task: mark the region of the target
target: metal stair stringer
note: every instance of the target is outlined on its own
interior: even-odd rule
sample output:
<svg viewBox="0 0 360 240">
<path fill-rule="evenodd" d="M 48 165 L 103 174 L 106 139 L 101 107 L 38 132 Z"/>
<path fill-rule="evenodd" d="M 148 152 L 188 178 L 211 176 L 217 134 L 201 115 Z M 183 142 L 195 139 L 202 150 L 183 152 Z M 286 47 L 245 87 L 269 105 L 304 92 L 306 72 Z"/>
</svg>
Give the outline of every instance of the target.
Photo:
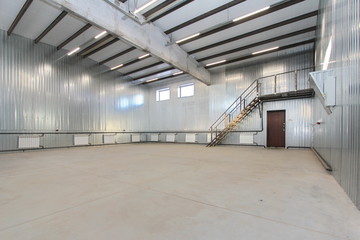
<svg viewBox="0 0 360 240">
<path fill-rule="evenodd" d="M 236 117 L 227 124 L 227 126 L 218 134 L 216 136 L 207 146 L 208 147 L 210 147 L 218 145 L 228 134 L 252 112 L 261 102 L 262 101 L 258 98 L 260 97 L 255 97 Z"/>
</svg>

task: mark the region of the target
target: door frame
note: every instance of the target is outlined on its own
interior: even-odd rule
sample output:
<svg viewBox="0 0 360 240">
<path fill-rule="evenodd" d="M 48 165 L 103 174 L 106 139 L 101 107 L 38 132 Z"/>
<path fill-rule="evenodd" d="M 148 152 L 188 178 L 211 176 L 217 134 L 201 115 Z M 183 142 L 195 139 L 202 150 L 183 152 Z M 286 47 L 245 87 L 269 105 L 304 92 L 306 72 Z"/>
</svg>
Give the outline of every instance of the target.
<svg viewBox="0 0 360 240">
<path fill-rule="evenodd" d="M 286 149 L 287 144 L 286 143 L 286 132 L 287 128 L 286 117 L 286 109 L 278 109 L 274 110 L 267 110 L 266 113 L 266 147 L 270 147 L 268 145 L 268 133 L 269 129 L 268 124 L 268 112 L 284 112 L 284 121 L 285 125 L 284 140 L 284 148 Z"/>
</svg>

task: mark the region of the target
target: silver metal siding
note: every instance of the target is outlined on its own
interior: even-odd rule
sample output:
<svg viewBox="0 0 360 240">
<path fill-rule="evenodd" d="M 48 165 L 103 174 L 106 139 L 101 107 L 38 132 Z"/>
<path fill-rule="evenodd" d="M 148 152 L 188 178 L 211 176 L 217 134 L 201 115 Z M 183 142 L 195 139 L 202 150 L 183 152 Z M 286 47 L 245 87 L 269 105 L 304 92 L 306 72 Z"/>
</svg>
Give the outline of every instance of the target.
<svg viewBox="0 0 360 240">
<path fill-rule="evenodd" d="M 101 74 L 105 69 L 89 59 L 75 59 L 76 57 L 67 57 L 64 51 L 56 51 L 55 47 L 44 44 L 34 44 L 32 40 L 15 35 L 7 36 L 6 31 L 0 31 L 0 128 L 0 132 L 13 131 L 56 131 L 97 131 L 144 130 L 148 129 L 148 121 L 143 120 L 148 113 L 147 98 L 147 90 L 143 87 L 130 85 L 123 79 L 117 77 L 113 74 Z M 0 149 L 11 149 L 5 134 L 0 141 Z M 94 138 L 95 143 L 100 141 Z M 64 145 L 59 142 L 59 146 Z"/>
<path fill-rule="evenodd" d="M 315 128 L 314 135 L 314 146 L 326 160 L 330 163 L 334 170 L 334 176 L 358 207 L 360 208 L 360 131 L 359 127 L 360 115 L 360 49 L 360 28 L 359 24 L 360 20 L 360 0 L 354 0 L 350 1 L 346 0 L 330 1 L 332 0 L 321 0 L 320 5 L 321 13 L 318 20 L 321 27 L 318 31 L 318 40 L 316 48 L 316 61 L 320 71 L 325 58 L 325 54 L 331 35 L 332 37 L 332 52 L 330 60 L 329 69 L 334 69 L 336 76 L 336 106 L 333 110 L 333 113 L 329 115 L 324 111 L 322 105 L 315 99 L 314 115 L 316 121 L 321 119 L 322 123 Z"/>
</svg>

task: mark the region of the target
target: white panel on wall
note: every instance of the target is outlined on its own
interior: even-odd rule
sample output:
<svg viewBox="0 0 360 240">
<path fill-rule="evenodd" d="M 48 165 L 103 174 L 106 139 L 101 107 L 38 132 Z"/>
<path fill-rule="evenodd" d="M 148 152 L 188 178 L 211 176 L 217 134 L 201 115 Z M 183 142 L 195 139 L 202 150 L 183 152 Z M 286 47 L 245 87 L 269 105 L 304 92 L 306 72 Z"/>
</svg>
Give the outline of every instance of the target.
<svg viewBox="0 0 360 240">
<path fill-rule="evenodd" d="M 208 133 L 207 136 L 207 143 L 210 143 L 211 141 L 211 133 Z"/>
<path fill-rule="evenodd" d="M 115 139 L 115 135 L 114 134 L 110 135 L 106 134 L 108 135 L 104 134 L 106 135 L 103 135 L 103 143 L 106 144 L 112 144 L 116 143 Z"/>
<path fill-rule="evenodd" d="M 159 140 L 159 134 L 151 134 L 151 141 L 156 142 L 160 141 Z"/>
<path fill-rule="evenodd" d="M 194 143 L 196 142 L 196 135 L 198 134 L 192 133 L 190 134 L 186 134 L 185 138 L 185 142 Z"/>
<path fill-rule="evenodd" d="M 253 144 L 254 142 L 254 137 L 253 133 L 240 133 L 240 144 Z"/>
<path fill-rule="evenodd" d="M 131 141 L 134 142 L 140 142 L 140 134 L 132 134 L 131 137 Z"/>
<path fill-rule="evenodd" d="M 74 135 L 74 145 L 89 145 L 89 136 L 87 135 Z"/>
<path fill-rule="evenodd" d="M 166 137 L 166 142 L 175 142 L 175 135 L 177 134 L 167 134 Z"/>
<path fill-rule="evenodd" d="M 22 149 L 29 148 L 39 148 L 40 146 L 40 137 L 38 136 L 19 136 L 18 141 L 18 148 Z"/>
</svg>

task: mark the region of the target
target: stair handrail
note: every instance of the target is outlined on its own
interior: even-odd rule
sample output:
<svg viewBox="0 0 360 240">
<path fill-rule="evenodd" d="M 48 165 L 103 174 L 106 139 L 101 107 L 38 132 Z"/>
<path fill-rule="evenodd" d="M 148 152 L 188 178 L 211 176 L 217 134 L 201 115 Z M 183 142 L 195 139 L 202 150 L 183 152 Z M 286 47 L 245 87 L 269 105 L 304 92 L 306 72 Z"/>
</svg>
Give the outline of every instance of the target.
<svg viewBox="0 0 360 240">
<path fill-rule="evenodd" d="M 266 76 L 260 77 L 251 82 L 250 84 L 240 95 L 219 117 L 210 127 L 209 129 L 212 133 L 214 128 L 218 129 L 217 128 L 229 115 L 231 113 L 237 109 L 239 105 L 241 108 L 241 103 L 246 100 L 243 96 L 256 82 L 256 87 L 252 88 L 250 92 L 251 92 L 255 89 L 257 89 L 257 94 L 259 94 L 258 88 L 259 84 L 259 80 L 265 79 L 266 78 L 275 77 L 283 75 L 290 73 L 296 73 L 297 75 L 297 72 L 310 69 L 314 69 L 314 66 L 310 66 L 312 67 L 308 67 L 280 73 Z M 229 112 L 227 112 L 231 109 L 233 109 Z M 236 103 L 239 101 L 238 105 Z M 294 80 L 297 81 L 297 79 Z M 218 121 L 221 120 L 220 122 Z"/>
</svg>

